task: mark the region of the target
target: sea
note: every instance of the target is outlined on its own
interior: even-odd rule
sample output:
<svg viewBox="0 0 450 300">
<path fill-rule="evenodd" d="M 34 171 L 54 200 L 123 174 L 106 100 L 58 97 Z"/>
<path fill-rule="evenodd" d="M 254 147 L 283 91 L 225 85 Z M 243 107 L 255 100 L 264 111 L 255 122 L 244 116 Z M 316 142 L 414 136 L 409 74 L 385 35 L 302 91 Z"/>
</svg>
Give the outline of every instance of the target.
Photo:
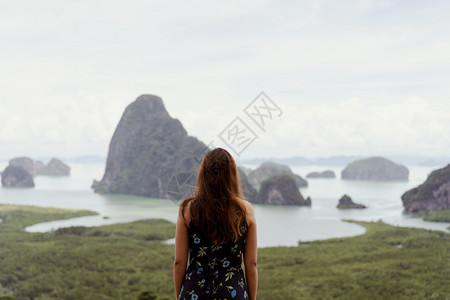
<svg viewBox="0 0 450 300">
<path fill-rule="evenodd" d="M 301 195 L 312 198 L 312 207 L 254 205 L 257 224 L 258 247 L 287 246 L 297 246 L 300 242 L 355 236 L 365 233 L 365 227 L 344 220 L 381 221 L 395 226 L 420 228 L 450 232 L 447 228 L 450 223 L 424 222 L 418 215 L 404 213 L 401 198 L 404 192 L 423 183 L 431 171 L 440 167 L 407 166 L 410 171 L 409 181 L 360 181 L 339 179 L 343 167 L 329 166 L 290 166 L 293 171 L 305 178 L 309 172 L 316 171 L 333 170 L 337 177 L 333 179 L 318 178 L 308 179 L 308 187 L 300 188 Z M 97 226 L 118 223 L 122 223 L 151 218 L 161 218 L 175 223 L 178 211 L 178 203 L 172 200 L 141 197 L 126 195 L 102 195 L 94 193 L 91 187 L 94 179 L 101 180 L 105 168 L 105 164 L 71 164 L 71 175 L 66 177 L 42 176 L 35 177 L 35 188 L 0 188 L 0 204 L 29 205 L 70 209 L 85 209 L 95 211 L 98 215 L 35 224 L 25 229 L 30 232 L 48 232 L 62 227 L 79 226 Z M 349 195 L 354 202 L 366 205 L 367 209 L 337 209 L 338 200 L 345 194 Z M 248 168 L 255 168 L 258 166 L 244 165 Z M 0 164 L 1 171 L 7 164 Z"/>
</svg>

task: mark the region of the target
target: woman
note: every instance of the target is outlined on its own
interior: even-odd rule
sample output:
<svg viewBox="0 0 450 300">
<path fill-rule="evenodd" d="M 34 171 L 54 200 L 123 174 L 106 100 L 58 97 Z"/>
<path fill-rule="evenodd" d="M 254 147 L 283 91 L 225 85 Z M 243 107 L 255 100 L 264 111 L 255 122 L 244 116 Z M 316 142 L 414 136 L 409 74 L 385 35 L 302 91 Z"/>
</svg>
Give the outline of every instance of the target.
<svg viewBox="0 0 450 300">
<path fill-rule="evenodd" d="M 198 170 L 196 190 L 193 195 L 183 200 L 180 207 L 176 228 L 175 244 L 174 285 L 177 299 L 186 300 L 221 299 L 245 299 L 256 300 L 256 295 L 258 278 L 257 267 L 257 242 L 256 223 L 251 204 L 244 199 L 241 190 L 238 172 L 233 158 L 225 149 L 217 148 L 208 152 L 203 159 Z M 244 261 L 245 275 L 242 267 Z"/>
</svg>

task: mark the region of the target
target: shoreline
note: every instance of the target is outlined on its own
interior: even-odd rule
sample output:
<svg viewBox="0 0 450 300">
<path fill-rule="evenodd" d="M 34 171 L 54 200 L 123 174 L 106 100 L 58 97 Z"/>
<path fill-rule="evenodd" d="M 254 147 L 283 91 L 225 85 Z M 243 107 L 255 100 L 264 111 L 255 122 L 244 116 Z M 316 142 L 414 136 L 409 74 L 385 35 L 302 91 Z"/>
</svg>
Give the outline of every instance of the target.
<svg viewBox="0 0 450 300">
<path fill-rule="evenodd" d="M 25 227 L 24 230 L 29 233 L 42 233 L 51 232 L 61 228 L 79 226 L 91 228 L 92 227 L 98 227 L 106 225 L 123 224 L 129 223 L 140 220 L 158 219 L 157 217 L 147 218 L 121 218 L 105 216 L 98 213 L 94 215 L 87 215 L 70 218 L 58 219 L 42 222 L 35 223 Z M 331 221 L 354 225 L 358 226 L 362 231 L 356 232 L 349 234 L 336 234 L 331 236 L 303 239 L 298 238 L 295 242 L 285 243 L 275 243 L 271 244 L 263 243 L 257 248 L 284 247 L 289 247 L 296 246 L 302 243 L 308 242 L 321 241 L 338 238 L 346 238 L 359 236 L 365 234 L 366 228 L 358 224 L 358 222 L 378 222 L 380 220 L 370 219 L 352 219 L 344 218 L 339 220 L 331 220 Z M 449 233 L 450 229 L 447 227 L 450 223 L 444 222 L 436 222 L 426 221 L 420 218 L 418 215 L 410 215 L 412 220 L 417 223 L 417 218 L 428 224 L 434 224 L 443 228 L 433 228 L 435 229 L 425 228 L 416 224 L 397 224 L 388 220 L 381 220 L 383 223 L 396 227 L 414 229 L 422 229 Z M 168 218 L 162 218 L 174 224 L 173 220 L 169 220 Z M 45 209 L 48 207 L 34 206 Z M 165 242 L 169 244 L 171 243 L 170 239 Z M 52 209 L 60 209 L 58 208 L 49 208 Z M 21 205 L 14 205 L 18 207 Z"/>
</svg>

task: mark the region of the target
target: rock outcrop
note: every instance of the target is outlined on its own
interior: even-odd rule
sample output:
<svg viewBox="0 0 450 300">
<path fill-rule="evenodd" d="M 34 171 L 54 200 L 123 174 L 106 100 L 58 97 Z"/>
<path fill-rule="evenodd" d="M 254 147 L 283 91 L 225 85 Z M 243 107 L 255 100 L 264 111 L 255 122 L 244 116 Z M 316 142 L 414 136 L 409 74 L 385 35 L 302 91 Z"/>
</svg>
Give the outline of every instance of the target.
<svg viewBox="0 0 450 300">
<path fill-rule="evenodd" d="M 306 178 L 336 178 L 336 177 L 335 173 L 331 170 L 326 170 L 322 172 L 311 172 L 306 175 Z"/>
<path fill-rule="evenodd" d="M 45 168 L 46 167 L 45 163 L 41 162 L 43 161 L 36 160 L 34 163 L 35 170 L 37 175 L 40 174 L 41 170 Z"/>
<path fill-rule="evenodd" d="M 250 183 L 257 189 L 262 183 L 264 181 L 276 176 L 284 175 L 288 175 L 294 179 L 297 185 L 301 187 L 305 187 L 308 185 L 307 181 L 300 176 L 293 173 L 289 166 L 284 165 L 271 162 L 264 162 L 263 164 L 254 170 L 250 171 L 247 177 Z"/>
<path fill-rule="evenodd" d="M 405 211 L 414 213 L 421 211 L 444 210 L 450 209 L 450 164 L 445 167 L 434 171 L 430 174 L 425 182 L 417 187 L 405 192 L 401 197 Z"/>
<path fill-rule="evenodd" d="M 1 180 L 3 188 L 4 187 L 34 187 L 35 185 L 33 180 L 33 176 L 24 168 L 20 166 L 8 166 L 2 173 Z"/>
<path fill-rule="evenodd" d="M 296 182 L 291 176 L 287 175 L 282 175 L 280 176 L 273 177 L 262 182 L 260 189 L 255 199 L 255 203 L 273 205 L 301 205 L 305 206 L 307 205 L 306 201 L 301 194 L 299 190 L 298 186 Z"/>
<path fill-rule="evenodd" d="M 312 205 L 312 201 L 310 197 L 307 197 L 305 201 L 305 205 L 307 206 L 311 206 Z"/>
<path fill-rule="evenodd" d="M 50 162 L 46 165 L 38 167 L 36 167 L 38 175 L 62 176 L 69 176 L 70 174 L 70 167 L 66 164 L 61 161 L 61 160 L 54 158 L 52 158 Z M 36 162 L 36 166 L 37 166 L 38 162 Z"/>
<path fill-rule="evenodd" d="M 408 180 L 409 170 L 405 166 L 397 164 L 385 158 L 381 157 L 370 157 L 372 158 L 363 159 L 355 161 L 347 165 L 341 174 L 342 179 L 363 180 L 385 181 L 394 180 Z"/>
<path fill-rule="evenodd" d="M 240 172 L 245 173 L 243 174 L 248 175 L 252 170 L 249 168 L 245 167 L 241 165 L 242 166 L 238 166 Z"/>
<path fill-rule="evenodd" d="M 180 121 L 171 117 L 166 110 L 160 97 L 152 95 L 142 95 L 127 107 L 115 131 L 110 143 L 105 172 L 101 181 L 94 181 L 93 187 L 95 192 L 102 193 L 128 194 L 159 198 L 168 198 L 167 188 L 170 178 L 182 172 L 196 174 L 199 162 L 206 151 L 207 147 L 194 137 L 188 136 Z"/>
<path fill-rule="evenodd" d="M 17 157 L 19 158 L 14 158 L 9 161 L 9 166 L 18 166 L 23 168 L 33 177 L 40 175 L 49 175 L 66 176 L 70 175 L 70 167 L 62 162 L 60 159 L 52 158 L 50 162 L 46 165 L 41 161 L 35 161 L 28 157 Z"/>
<path fill-rule="evenodd" d="M 34 177 L 37 174 L 34 160 L 28 157 L 16 157 L 18 158 L 14 158 L 9 161 L 9 166 L 15 166 L 24 168 L 30 175 Z"/>
<path fill-rule="evenodd" d="M 239 176 L 240 178 L 241 188 L 245 198 L 250 202 L 255 202 L 257 193 L 257 191 L 249 182 L 246 174 L 242 167 L 238 167 Z"/>
<path fill-rule="evenodd" d="M 362 204 L 360 204 L 354 203 L 352 199 L 347 195 L 343 195 L 339 200 L 337 207 L 337 208 L 342 209 L 362 209 L 366 208 L 366 206 Z"/>
</svg>

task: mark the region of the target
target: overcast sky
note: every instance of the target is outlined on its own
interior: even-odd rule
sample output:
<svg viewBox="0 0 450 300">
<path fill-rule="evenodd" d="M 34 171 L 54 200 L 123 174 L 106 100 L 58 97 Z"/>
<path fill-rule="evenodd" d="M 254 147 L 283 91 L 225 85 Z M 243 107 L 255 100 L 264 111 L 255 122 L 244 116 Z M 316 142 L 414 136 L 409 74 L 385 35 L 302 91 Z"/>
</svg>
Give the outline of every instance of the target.
<svg viewBox="0 0 450 300">
<path fill-rule="evenodd" d="M 50 156 L 62 157 L 95 154 L 106 156 L 110 139 L 125 107 L 142 94 L 155 94 L 162 97 L 169 114 L 182 122 L 188 133 L 207 143 L 213 141 L 216 146 L 224 146 L 218 136 L 238 115 L 259 137 L 241 153 L 241 158 L 261 157 L 324 156 L 341 154 L 374 155 L 408 154 L 421 155 L 448 155 L 450 147 L 450 21 L 450 1 L 241 1 L 120 1 L 0 0 L 0 160 L 22 155 L 33 157 Z M 264 133 L 251 122 L 243 111 L 262 90 L 283 110 L 282 115 L 268 122 Z"/>
</svg>

